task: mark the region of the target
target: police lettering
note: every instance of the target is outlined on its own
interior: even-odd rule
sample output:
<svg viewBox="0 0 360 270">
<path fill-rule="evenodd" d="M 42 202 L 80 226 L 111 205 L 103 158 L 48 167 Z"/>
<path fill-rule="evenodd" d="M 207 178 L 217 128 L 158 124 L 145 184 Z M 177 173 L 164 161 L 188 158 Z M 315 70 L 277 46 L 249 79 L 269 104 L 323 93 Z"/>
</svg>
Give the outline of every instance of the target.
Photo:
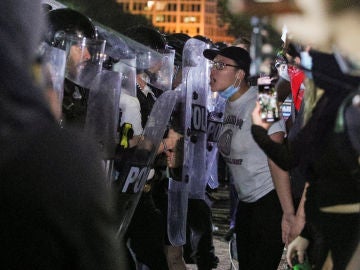
<svg viewBox="0 0 360 270">
<path fill-rule="evenodd" d="M 222 125 L 222 122 L 216 121 L 208 120 L 207 127 L 207 135 L 208 141 L 213 142 L 218 142 Z"/>
<path fill-rule="evenodd" d="M 150 169 L 147 167 L 141 167 L 143 168 L 137 167 L 131 167 L 127 176 L 126 179 L 125 183 L 122 190 L 123 193 L 137 193 L 141 190 L 145 183 L 147 179 Z"/>
<path fill-rule="evenodd" d="M 207 130 L 206 125 L 207 127 L 207 111 L 205 107 L 196 104 L 192 104 L 192 130 L 203 132 L 205 133 Z"/>
</svg>

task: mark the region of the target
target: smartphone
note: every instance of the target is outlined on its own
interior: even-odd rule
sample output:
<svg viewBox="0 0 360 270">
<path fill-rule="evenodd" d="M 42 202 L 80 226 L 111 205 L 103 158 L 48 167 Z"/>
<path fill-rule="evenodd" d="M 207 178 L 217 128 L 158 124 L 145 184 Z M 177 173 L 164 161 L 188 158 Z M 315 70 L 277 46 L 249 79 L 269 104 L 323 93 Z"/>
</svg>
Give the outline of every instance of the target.
<svg viewBox="0 0 360 270">
<path fill-rule="evenodd" d="M 271 82 L 269 83 L 258 84 L 259 93 L 258 98 L 259 104 L 260 102 L 261 112 L 261 119 L 267 122 L 274 122 L 279 120 L 280 118 L 280 113 L 277 96 L 277 92 L 273 84 Z"/>
</svg>

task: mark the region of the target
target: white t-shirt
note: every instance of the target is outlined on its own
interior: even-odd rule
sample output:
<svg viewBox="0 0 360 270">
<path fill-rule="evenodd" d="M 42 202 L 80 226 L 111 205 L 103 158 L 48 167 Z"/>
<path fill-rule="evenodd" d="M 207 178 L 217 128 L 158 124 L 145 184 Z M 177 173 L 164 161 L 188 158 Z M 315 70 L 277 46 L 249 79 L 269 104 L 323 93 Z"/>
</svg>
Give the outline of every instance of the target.
<svg viewBox="0 0 360 270">
<path fill-rule="evenodd" d="M 119 106 L 122 112 L 120 124 L 121 126 L 125 123 L 130 123 L 132 126 L 134 133 L 135 137 L 137 135 L 141 135 L 143 131 L 143 129 L 141 123 L 140 103 L 136 97 L 123 93 L 121 93 L 120 98 L 120 102 Z"/>
<path fill-rule="evenodd" d="M 253 86 L 239 98 L 234 101 L 227 101 L 225 109 L 223 125 L 218 145 L 219 150 L 229 168 L 234 180 L 234 184 L 240 200 L 246 202 L 254 202 L 256 201 L 274 189 L 274 187 L 268 164 L 267 156 L 256 143 L 253 138 L 251 132 L 251 124 L 252 126 L 251 114 L 254 109 L 258 94 L 258 88 Z M 272 125 L 268 134 L 272 134 L 280 131 L 285 132 L 285 125 L 283 119 Z"/>
</svg>

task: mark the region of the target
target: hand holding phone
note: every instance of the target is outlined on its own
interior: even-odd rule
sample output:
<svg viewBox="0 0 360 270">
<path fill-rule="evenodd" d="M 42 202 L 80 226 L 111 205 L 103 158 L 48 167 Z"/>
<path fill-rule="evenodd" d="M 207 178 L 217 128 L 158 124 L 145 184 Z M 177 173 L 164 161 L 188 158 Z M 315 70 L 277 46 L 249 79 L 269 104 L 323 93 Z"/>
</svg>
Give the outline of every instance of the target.
<svg viewBox="0 0 360 270">
<path fill-rule="evenodd" d="M 277 97 L 277 92 L 274 86 L 271 81 L 270 77 L 260 77 L 258 80 L 258 88 L 259 92 L 258 99 L 261 109 L 261 117 L 263 121 L 268 122 L 274 122 L 279 120 L 280 118 L 278 102 Z"/>
</svg>

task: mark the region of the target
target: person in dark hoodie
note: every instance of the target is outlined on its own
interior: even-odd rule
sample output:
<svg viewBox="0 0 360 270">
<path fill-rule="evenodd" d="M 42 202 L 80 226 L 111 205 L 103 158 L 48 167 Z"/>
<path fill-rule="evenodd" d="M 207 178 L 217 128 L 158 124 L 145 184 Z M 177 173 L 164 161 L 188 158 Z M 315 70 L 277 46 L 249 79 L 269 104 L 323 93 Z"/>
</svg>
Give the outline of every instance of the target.
<svg viewBox="0 0 360 270">
<path fill-rule="evenodd" d="M 0 208 L 1 265 L 2 269 L 116 269 L 128 269 L 119 246 L 115 241 L 116 225 L 112 195 L 106 188 L 99 155 L 93 150 L 92 142 L 66 130 L 60 129 L 43 95 L 44 91 L 37 86 L 31 74 L 31 70 L 43 26 L 40 0 L 5 0 L 0 2 L 1 13 L 0 20 L 2 46 L 0 48 L 1 67 L 0 116 Z"/>
<path fill-rule="evenodd" d="M 358 120 L 360 116 L 360 77 L 343 73 L 338 64 L 334 55 L 313 50 L 302 55 L 302 66 L 307 68 L 308 77 L 313 79 L 313 91 L 308 91 L 314 95 L 322 92 L 314 106 L 305 101 L 305 108 L 309 108 L 304 114 L 304 121 L 300 130 L 295 137 L 285 145 L 277 144 L 271 141 L 266 133 L 267 124 L 263 123 L 259 116 L 259 104 L 253 112 L 253 123 L 251 131 L 256 142 L 271 159 L 283 169 L 288 170 L 297 166 L 309 182 L 309 186 L 306 191 L 305 211 L 306 219 L 306 224 L 300 235 L 288 245 L 287 256 L 288 263 L 292 267 L 292 260 L 296 255 L 302 264 L 309 244 L 314 242 L 314 236 L 323 238 L 322 243 L 318 248 L 325 251 L 335 270 L 360 268 L 350 268 L 350 264 L 354 265 L 360 249 L 360 164 L 360 126 Z M 315 269 L 323 269 L 325 257 L 315 260 Z M 310 57 L 310 61 L 304 61 Z"/>
</svg>

